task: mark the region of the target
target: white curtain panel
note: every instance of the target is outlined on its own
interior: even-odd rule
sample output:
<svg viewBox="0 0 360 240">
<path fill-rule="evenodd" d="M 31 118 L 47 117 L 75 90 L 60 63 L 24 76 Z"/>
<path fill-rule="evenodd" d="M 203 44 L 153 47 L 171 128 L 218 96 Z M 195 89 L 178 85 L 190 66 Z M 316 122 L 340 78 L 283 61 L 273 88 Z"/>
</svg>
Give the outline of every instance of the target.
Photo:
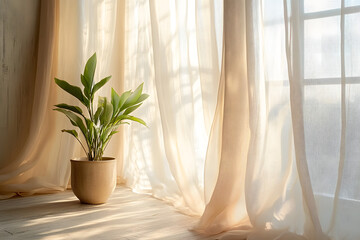
<svg viewBox="0 0 360 240">
<path fill-rule="evenodd" d="M 359 80 L 359 29 L 355 27 L 360 4 L 354 1 L 239 1 L 225 0 L 224 5 L 224 48 L 220 83 L 217 90 L 217 80 L 220 76 L 215 59 L 219 59 L 221 33 L 217 16 L 221 16 L 222 4 L 212 3 L 211 21 L 213 25 L 204 32 L 199 31 L 201 16 L 207 16 L 206 8 L 200 8 L 201 4 L 184 1 L 128 1 L 126 8 L 125 88 L 130 88 L 145 81 L 145 89 L 152 97 L 140 113 L 147 120 L 150 127 L 145 129 L 135 125 L 128 129 L 124 136 L 130 142 L 125 148 L 124 177 L 128 185 L 140 192 L 147 192 L 170 202 L 187 213 L 200 214 L 205 202 L 206 208 L 196 230 L 210 235 L 238 227 L 225 235 L 225 239 L 316 239 L 358 239 L 360 234 L 356 224 L 359 220 L 359 185 L 358 160 L 360 135 L 356 133 L 356 124 L 359 119 L 357 104 L 360 100 L 355 88 Z M 192 35 L 192 15 L 195 11 L 196 35 Z M 203 84 L 205 74 L 206 78 L 216 82 L 216 87 Z M 210 105 L 215 113 L 214 118 L 207 114 Z M 205 92 L 211 94 L 212 98 L 206 98 Z M 204 66 L 210 67 L 209 73 Z"/>
<path fill-rule="evenodd" d="M 225 0 L 224 5 L 224 56 L 223 79 L 225 88 L 224 93 L 223 128 L 222 137 L 223 141 L 219 175 L 214 192 L 198 226 L 199 231 L 207 233 L 217 233 L 235 227 L 239 228 L 226 234 L 223 239 L 329 239 L 360 239 L 360 231 L 357 224 L 360 220 L 359 149 L 360 136 L 358 132 L 360 95 L 357 90 L 359 82 L 360 57 L 359 53 L 360 41 L 360 28 L 358 28 L 360 10 L 358 1 L 312 1 L 308 0 L 280 1 L 247 1 Z M 232 128 L 238 135 L 234 137 L 225 124 L 229 118 L 241 124 L 244 118 L 248 118 L 249 124 Z M 227 111 L 227 99 L 248 106 L 248 113 L 240 113 L 242 107 L 232 107 Z M 248 151 L 239 153 L 237 148 L 228 149 L 224 142 L 230 142 L 230 146 L 237 144 L 239 148 L 248 141 L 249 145 Z M 248 95 L 249 102 L 240 98 L 244 94 Z M 244 135 L 246 131 L 250 131 L 250 138 Z M 233 90 L 237 90 L 238 96 L 232 95 Z M 246 64 L 246 69 L 240 70 L 242 64 Z M 236 172 L 227 165 L 237 168 Z M 247 87 L 247 93 L 242 90 Z M 232 113 L 237 108 L 237 114 Z M 232 144 L 231 139 L 237 142 Z"/>
<path fill-rule="evenodd" d="M 128 186 L 132 187 L 135 191 L 149 193 L 156 197 L 170 202 L 183 211 L 189 214 L 201 215 L 204 208 L 204 165 L 210 130 L 216 106 L 219 80 L 219 65 L 221 56 L 222 36 L 222 1 L 173 1 L 126 1 L 125 58 L 125 89 L 131 89 L 144 81 L 144 91 L 151 96 L 137 112 L 141 118 L 145 120 L 149 127 L 133 124 L 125 130 L 124 163 L 123 175 Z"/>
</svg>

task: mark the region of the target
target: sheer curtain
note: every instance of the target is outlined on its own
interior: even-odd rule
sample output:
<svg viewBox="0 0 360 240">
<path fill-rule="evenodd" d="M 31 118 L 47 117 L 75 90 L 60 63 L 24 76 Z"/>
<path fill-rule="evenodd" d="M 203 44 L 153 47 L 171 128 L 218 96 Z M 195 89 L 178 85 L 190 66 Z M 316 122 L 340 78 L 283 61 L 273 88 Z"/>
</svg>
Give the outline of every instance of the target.
<svg viewBox="0 0 360 240">
<path fill-rule="evenodd" d="M 215 109 L 219 77 L 219 61 L 222 43 L 222 1 L 169 1 L 126 1 L 125 58 L 125 89 L 130 89 L 144 81 L 144 91 L 151 95 L 144 107 L 138 113 L 149 125 L 148 129 L 134 124 L 125 130 L 124 163 L 123 175 L 127 185 L 131 187 L 136 191 L 150 193 L 156 197 L 173 203 L 176 207 L 189 214 L 199 215 L 203 212 L 204 204 L 204 163 L 210 130 Z"/>
<path fill-rule="evenodd" d="M 52 82 L 50 78 L 54 77 L 56 52 L 55 48 L 56 40 L 56 33 L 58 25 L 57 5 L 55 1 L 45 1 L 36 3 L 32 0 L 29 4 L 29 10 L 37 3 L 39 5 L 38 20 L 38 32 L 33 27 L 28 29 L 35 30 L 34 35 L 39 32 L 38 37 L 33 37 L 34 41 L 39 40 L 35 45 L 35 50 L 32 56 L 37 56 L 38 60 L 30 70 L 28 75 L 12 76 L 21 84 L 25 83 L 28 78 L 33 85 L 21 93 L 20 99 L 22 98 L 29 109 L 26 115 L 20 113 L 20 111 L 24 106 L 11 107 L 12 102 L 7 99 L 10 107 L 7 112 L 6 117 L 9 123 L 5 128 L 13 128 L 14 123 L 19 125 L 23 124 L 28 130 L 24 129 L 16 133 L 7 132 L 8 134 L 2 137 L 2 145 L 7 147 L 6 138 L 11 145 L 6 149 L 2 149 L 0 176 L 0 188 L 1 198 L 13 196 L 15 193 L 24 194 L 31 194 L 36 192 L 61 190 L 66 185 L 65 176 L 58 177 L 57 172 L 66 171 L 66 166 L 55 166 L 49 168 L 56 169 L 53 175 L 48 175 L 46 180 L 44 180 L 44 175 L 49 165 L 48 157 L 53 158 L 53 152 L 46 157 L 40 157 L 41 149 L 49 147 L 50 141 L 53 140 L 52 128 L 49 123 L 53 120 L 54 116 L 49 114 L 52 102 L 54 96 L 50 94 Z M 16 42 L 11 49 L 12 53 L 21 50 L 22 44 L 26 44 L 25 39 L 27 37 L 15 31 L 13 36 Z M 7 63 L 10 67 L 14 65 L 17 73 L 27 69 L 19 61 L 13 65 L 8 60 Z M 20 4 L 14 1 L 12 11 L 15 17 L 22 9 Z M 9 89 L 8 95 L 20 95 L 15 92 L 18 89 Z M 28 121 L 22 123 L 21 118 L 15 118 L 19 114 Z M 5 26 L 3 30 L 4 39 L 8 37 Z M 24 13 L 25 18 L 30 26 L 30 20 L 26 13 Z M 3 42 L 4 49 L 11 50 L 6 47 L 6 42 Z M 2 10 L 9 9 L 11 6 L 5 6 Z M 37 166 L 37 162 L 41 162 L 42 167 Z M 36 16 L 36 12 L 28 11 Z M 30 30 L 26 33 L 31 35 Z M 18 146 L 23 148 L 17 150 Z M 16 56 L 12 56 L 16 61 Z"/>
<path fill-rule="evenodd" d="M 352 1 L 255 1 L 243 1 L 229 0 L 224 2 L 224 52 L 221 85 L 225 85 L 223 112 L 219 112 L 223 120 L 222 135 L 212 135 L 223 140 L 218 179 L 211 198 L 197 227 L 199 231 L 215 234 L 235 227 L 239 228 L 226 234 L 223 239 L 303 239 L 359 239 L 360 232 L 356 224 L 360 221 L 358 152 L 359 135 L 355 129 L 359 119 L 358 108 L 354 106 L 360 102 L 356 90 L 359 79 L 359 29 L 353 26 L 360 13 L 359 3 Z M 238 123 L 229 130 L 227 121 Z M 233 106 L 232 102 L 237 102 L 238 106 Z"/>
<path fill-rule="evenodd" d="M 120 92 L 122 85 L 122 73 L 119 65 L 123 63 L 123 7 L 124 1 L 74 1 L 70 0 L 62 1 L 48 0 L 50 1 L 35 1 L 27 2 L 29 9 L 40 9 L 22 13 L 22 1 L 13 1 L 4 4 L 1 13 L 6 24 L 7 16 L 4 11 L 8 10 L 13 13 L 14 21 L 23 18 L 28 21 L 18 23 L 30 25 L 28 32 L 13 32 L 14 44 L 3 43 L 6 53 L 13 54 L 28 46 L 27 38 L 33 34 L 34 51 L 28 61 L 35 61 L 33 65 L 26 68 L 22 61 L 22 54 L 12 55 L 14 63 L 4 56 L 6 65 L 17 70 L 18 74 L 10 73 L 6 76 L 12 77 L 21 85 L 26 85 L 28 81 L 34 84 L 25 89 L 19 94 L 18 88 L 8 88 L 7 95 L 12 96 L 20 96 L 20 100 L 29 108 L 23 113 L 25 105 L 16 106 L 9 99 L 5 99 L 3 107 L 9 106 L 5 112 L 7 121 L 1 121 L 1 128 L 16 128 L 24 131 L 5 131 L 6 135 L 2 136 L 1 142 L 3 147 L 7 140 L 12 144 L 6 149 L 1 147 L 0 170 L 0 198 L 6 198 L 15 195 L 27 195 L 37 193 L 47 193 L 66 189 L 70 175 L 69 159 L 83 155 L 80 148 L 71 137 L 61 133 L 60 130 L 71 126 L 66 118 L 52 111 L 53 105 L 62 102 L 70 104 L 78 104 L 75 100 L 56 86 L 53 80 L 55 76 L 68 81 L 73 84 L 80 84 L 80 74 L 87 59 L 96 51 L 98 58 L 96 77 L 113 75 L 112 86 Z M 114 141 L 118 147 L 109 146 L 107 154 L 118 157 L 121 165 L 121 155 L 118 151 L 121 147 L 121 134 Z M 110 87 L 108 85 L 100 94 L 110 96 Z M 7 31 L 7 25 L 4 24 L 3 34 L 4 38 L 11 38 Z M 29 17 L 33 15 L 39 17 Z"/>
<path fill-rule="evenodd" d="M 38 192 L 60 191 L 66 188 L 69 176 L 69 158 L 83 154 L 70 137 L 58 131 L 68 126 L 66 119 L 51 111 L 52 105 L 59 102 L 73 103 L 71 98 L 57 89 L 53 81 L 54 76 L 79 84 L 79 75 L 87 58 L 96 50 L 98 57 L 97 77 L 112 75 L 111 85 L 120 91 L 130 89 L 145 81 L 144 91 L 152 95 L 138 114 L 148 122 L 149 128 L 134 124 L 123 129 L 123 134 L 114 139 L 107 154 L 118 157 L 119 179 L 138 192 L 145 192 L 171 203 L 185 213 L 202 216 L 196 229 L 206 234 L 214 234 L 230 230 L 223 238 L 274 239 L 360 239 L 360 230 L 356 225 L 360 220 L 359 144 L 360 134 L 356 129 L 360 118 L 358 86 L 360 71 L 360 32 L 358 25 L 360 18 L 360 3 L 352 0 L 317 1 L 305 0 L 285 0 L 263 1 L 259 0 L 191 1 L 74 1 L 40 1 L 36 70 L 32 74 L 35 93 L 27 95 L 32 109 L 28 114 L 30 131 L 13 137 L 26 139 L 20 152 L 10 158 L 0 158 L 0 197 L 8 197 L 17 193 L 23 195 Z M 109 93 L 110 84 L 100 94 L 105 95 Z M 17 109 L 12 109 L 12 116 L 17 114 Z M 7 126 L 2 120 L 2 129 Z"/>
</svg>

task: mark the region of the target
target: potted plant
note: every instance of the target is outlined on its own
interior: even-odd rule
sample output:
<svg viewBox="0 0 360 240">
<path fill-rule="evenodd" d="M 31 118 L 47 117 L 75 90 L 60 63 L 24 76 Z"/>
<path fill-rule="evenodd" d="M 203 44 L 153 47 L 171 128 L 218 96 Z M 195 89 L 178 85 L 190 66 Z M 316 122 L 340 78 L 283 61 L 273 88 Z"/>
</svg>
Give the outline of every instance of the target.
<svg viewBox="0 0 360 240">
<path fill-rule="evenodd" d="M 61 131 L 71 134 L 80 144 L 86 155 L 87 156 L 77 159 L 71 159 L 71 185 L 74 193 L 82 203 L 95 204 L 100 204 L 106 202 L 116 185 L 116 162 L 114 158 L 108 157 L 103 157 L 104 152 L 113 135 L 117 133 L 117 129 L 121 124 L 130 123 L 127 121 L 134 121 L 146 125 L 144 121 L 130 114 L 142 105 L 143 101 L 150 95 L 142 93 L 143 87 L 142 83 L 133 91 L 127 91 L 119 95 L 113 88 L 111 91 L 111 102 L 105 97 L 99 97 L 97 107 L 94 104 L 94 94 L 109 81 L 111 76 L 105 78 L 96 83 L 94 81 L 94 75 L 96 67 L 96 52 L 88 60 L 85 66 L 84 72 L 81 76 L 82 90 L 78 86 L 74 86 L 63 80 L 55 78 L 55 82 L 59 87 L 79 100 L 84 107 L 83 108 L 63 103 L 55 105 L 55 110 L 65 114 L 71 124 L 80 130 L 80 134 L 74 129 L 64 129 Z"/>
</svg>

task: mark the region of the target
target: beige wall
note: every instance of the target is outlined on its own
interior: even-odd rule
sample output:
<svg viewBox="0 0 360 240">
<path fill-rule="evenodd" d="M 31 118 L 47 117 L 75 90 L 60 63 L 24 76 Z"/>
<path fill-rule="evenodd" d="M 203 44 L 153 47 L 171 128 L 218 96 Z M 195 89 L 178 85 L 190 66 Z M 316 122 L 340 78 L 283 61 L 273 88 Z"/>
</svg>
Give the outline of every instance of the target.
<svg viewBox="0 0 360 240">
<path fill-rule="evenodd" d="M 25 141 L 24 137 L 19 137 L 21 132 L 27 132 L 29 128 L 29 122 L 31 114 L 33 94 L 34 94 L 34 85 L 36 70 L 37 48 L 39 26 L 40 0 L 0 0 L 0 154 L 1 163 L 7 162 L 5 158 L 13 159 L 22 147 Z"/>
</svg>

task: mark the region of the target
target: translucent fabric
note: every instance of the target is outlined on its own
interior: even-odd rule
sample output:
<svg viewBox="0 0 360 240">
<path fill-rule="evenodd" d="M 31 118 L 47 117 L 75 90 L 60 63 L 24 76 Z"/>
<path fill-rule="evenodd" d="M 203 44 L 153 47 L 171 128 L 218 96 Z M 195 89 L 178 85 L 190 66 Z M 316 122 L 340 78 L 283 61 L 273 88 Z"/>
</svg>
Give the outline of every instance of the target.
<svg viewBox="0 0 360 240">
<path fill-rule="evenodd" d="M 125 82 L 125 89 L 132 88 L 144 81 L 144 90 L 151 96 L 136 113 L 148 123 L 148 128 L 134 124 L 125 130 L 124 163 L 123 175 L 128 186 L 132 187 L 135 191 L 150 193 L 156 197 L 170 202 L 186 213 L 199 215 L 203 212 L 204 204 L 204 163 L 210 130 L 215 110 L 219 76 L 219 60 L 222 42 L 222 16 L 221 11 L 222 5 L 220 1 L 202 1 L 126 1 Z"/>
<path fill-rule="evenodd" d="M 7 61 L 8 64 L 16 69 L 19 74 L 14 81 L 24 84 L 28 76 L 32 86 L 16 95 L 23 99 L 28 108 L 27 114 L 21 113 L 22 105 L 7 109 L 7 124 L 5 128 L 12 128 L 18 124 L 20 129 L 25 127 L 24 131 L 14 133 L 2 136 L 2 141 L 6 147 L 9 142 L 11 145 L 1 151 L 0 188 L 1 198 L 9 197 L 17 193 L 23 195 L 38 192 L 49 192 L 63 190 L 67 183 L 69 171 L 66 164 L 58 165 L 59 159 L 67 155 L 67 152 L 59 154 L 58 149 L 61 141 L 60 137 L 55 136 L 56 117 L 50 110 L 56 97 L 53 92 L 54 86 L 52 78 L 54 77 L 56 66 L 56 34 L 58 27 L 57 5 L 55 1 L 44 1 L 39 4 L 39 12 L 33 10 L 35 2 L 31 2 L 28 11 L 19 4 L 14 1 L 12 10 L 14 18 L 24 9 L 24 15 L 28 20 L 28 25 L 32 24 L 27 14 L 38 15 L 38 28 L 29 28 L 28 32 L 22 33 L 15 31 L 13 33 L 16 44 L 13 45 L 13 53 L 20 49 L 23 43 L 26 47 L 26 38 L 33 35 L 34 41 L 38 40 L 35 46 L 41 46 L 33 52 L 31 61 L 36 61 L 32 69 L 29 71 L 26 66 L 21 65 L 21 61 L 17 62 L 16 57 L 21 58 L 22 54 L 11 56 L 16 60 L 13 62 Z M 17 88 L 9 88 L 7 93 L 11 96 L 16 93 Z M 70 143 L 62 142 L 64 147 L 70 147 Z M 11 8 L 11 6 L 4 6 L 3 10 Z M 6 42 L 2 42 L 5 49 L 10 50 L 6 47 Z M 17 114 L 21 114 L 22 118 L 16 118 Z M 7 37 L 6 30 L 2 33 Z M 35 55 L 39 59 L 33 59 Z M 8 101 L 9 107 L 12 102 Z M 26 72 L 30 73 L 27 77 Z M 26 56 L 26 50 L 23 55 Z M 50 151 L 43 151 L 45 149 Z"/>
<path fill-rule="evenodd" d="M 6 76 L 15 78 L 14 83 L 30 86 L 19 93 L 19 88 L 10 83 L 6 93 L 2 91 L 1 97 L 11 95 L 1 106 L 6 114 L 5 121 L 1 121 L 1 128 L 6 134 L 1 138 L 0 177 L 0 198 L 7 198 L 16 194 L 23 195 L 38 193 L 47 193 L 66 189 L 69 179 L 70 170 L 69 166 L 70 158 L 85 155 L 71 136 L 60 132 L 60 130 L 73 128 L 66 117 L 52 111 L 53 105 L 58 103 L 79 104 L 73 97 L 64 92 L 55 85 L 54 77 L 66 80 L 73 84 L 80 84 L 80 75 L 87 59 L 96 51 L 98 58 L 96 78 L 108 76 L 112 74 L 114 78 L 112 86 L 120 92 L 122 84 L 121 71 L 117 64 L 123 63 L 123 41 L 115 41 L 123 38 L 123 2 L 109 1 L 32 1 L 26 2 L 29 8 L 23 8 L 23 1 L 2 2 L 1 13 L 5 24 L 7 19 L 13 18 L 14 22 L 22 16 L 25 20 L 18 24 L 25 24 L 29 27 L 10 26 L 20 31 L 14 31 L 12 36 L 7 32 L 8 26 L 4 24 L 4 39 L 14 39 L 14 44 L 10 45 L 8 41 L 2 43 L 6 51 L 6 62 L 11 70 Z M 117 152 L 121 145 L 119 134 L 116 149 L 109 147 L 108 155 L 117 156 Z M 24 51 L 24 54 L 14 54 L 30 44 L 32 40 L 34 45 L 34 52 Z M 33 65 L 22 61 L 23 56 L 28 56 L 28 61 L 35 61 Z M 110 96 L 109 86 L 100 94 Z M 24 104 L 28 108 L 24 111 Z"/>
<path fill-rule="evenodd" d="M 66 187 L 69 176 L 69 157 L 83 155 L 71 137 L 60 133 L 61 129 L 71 127 L 65 118 L 51 111 L 52 105 L 59 102 L 74 103 L 72 98 L 58 90 L 53 81 L 54 75 L 80 85 L 79 75 L 87 58 L 96 50 L 98 56 L 97 78 L 113 74 L 112 86 L 119 91 L 131 89 L 144 81 L 144 90 L 151 96 L 136 113 L 147 122 L 149 127 L 133 124 L 123 129 L 123 133 L 113 140 L 106 154 L 118 157 L 119 179 L 138 192 L 145 192 L 171 203 L 187 214 L 202 215 L 196 230 L 205 234 L 214 234 L 230 230 L 223 239 L 360 239 L 360 229 L 356 226 L 360 219 L 359 145 L 360 137 L 356 127 L 360 119 L 359 96 L 360 31 L 358 27 L 360 16 L 360 3 L 354 0 L 315 1 L 309 0 L 293 0 L 157 1 L 73 1 L 34 1 L 33 12 L 39 12 L 39 27 L 36 18 L 27 18 L 30 28 L 39 33 L 35 71 L 28 73 L 34 84 L 28 98 L 31 111 L 23 113 L 29 120 L 29 132 L 8 130 L 9 142 L 24 138 L 21 149 L 1 147 L 0 170 L 0 191 L 2 198 L 17 194 L 59 191 Z M 18 114 L 18 108 L 9 109 L 7 120 L 1 119 L 1 129 L 20 127 L 9 120 Z M 106 95 L 110 89 L 109 85 L 99 94 Z M 0 103 L 3 110 L 9 105 Z M 2 64 L 2 71 L 6 73 L 6 66 Z"/>
<path fill-rule="evenodd" d="M 355 126 L 358 121 L 358 108 L 354 107 L 357 98 L 358 68 L 358 51 L 354 51 L 359 45 L 359 29 L 352 26 L 360 8 L 350 7 L 346 8 L 346 1 L 246 1 L 224 0 L 224 53 L 221 84 L 225 86 L 223 101 L 224 102 L 222 135 L 211 135 L 216 138 L 222 138 L 222 152 L 218 179 L 212 197 L 206 208 L 197 228 L 201 232 L 214 234 L 234 228 L 238 229 L 223 235 L 225 239 L 360 239 L 360 232 L 357 224 L 360 219 L 359 193 L 358 182 L 360 175 L 357 170 L 359 156 L 354 147 L 360 141 Z M 227 121 L 236 123 L 229 130 Z M 234 106 L 226 102 L 237 102 L 238 106 Z"/>
</svg>

